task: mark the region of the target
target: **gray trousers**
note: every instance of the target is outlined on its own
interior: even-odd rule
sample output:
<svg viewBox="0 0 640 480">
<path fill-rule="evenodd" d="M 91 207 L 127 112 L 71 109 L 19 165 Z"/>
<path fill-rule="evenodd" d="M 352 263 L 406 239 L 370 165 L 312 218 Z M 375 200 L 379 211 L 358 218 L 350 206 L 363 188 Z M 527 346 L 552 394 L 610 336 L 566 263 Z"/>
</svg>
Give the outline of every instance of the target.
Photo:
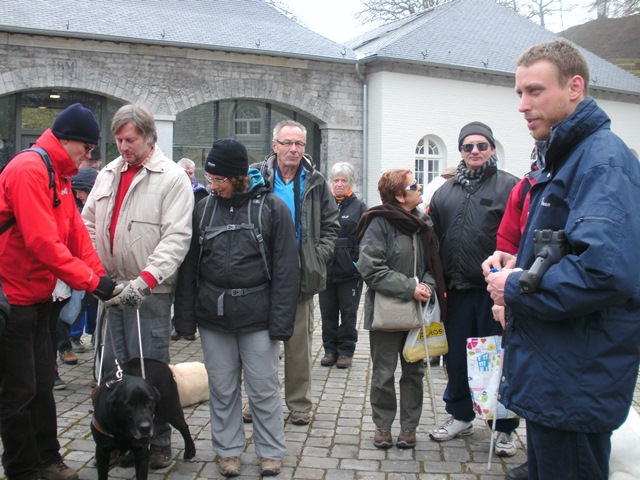
<svg viewBox="0 0 640 480">
<path fill-rule="evenodd" d="M 400 399 L 400 420 L 401 426 L 418 427 L 422 411 L 423 399 L 424 366 L 422 361 L 409 363 L 404 360 L 402 353 L 407 332 L 390 332 L 370 331 L 369 335 L 372 364 L 372 375 L 370 395 L 373 422 L 377 426 L 391 426 L 395 419 L 397 408 L 395 381 L 395 372 L 399 356 L 401 364 L 401 376 L 399 381 Z"/>
<path fill-rule="evenodd" d="M 172 293 L 148 295 L 139 310 L 140 322 L 140 336 L 138 332 L 138 316 L 134 308 L 126 307 L 122 309 L 113 307 L 108 309 L 107 316 L 108 323 L 104 330 L 104 344 L 103 377 L 115 371 L 114 351 L 119 364 L 122 365 L 132 358 L 140 358 L 140 340 L 142 344 L 143 357 L 156 359 L 168 364 L 170 360 L 169 348 L 171 332 L 171 308 L 174 297 Z M 167 446 L 171 444 L 171 425 L 167 422 L 154 422 L 154 434 L 151 440 L 151 444 L 161 446 Z"/>
<path fill-rule="evenodd" d="M 278 373 L 279 351 L 279 342 L 270 339 L 267 330 L 248 333 L 232 334 L 200 328 L 200 336 L 208 378 L 210 395 L 209 404 L 211 420 L 212 446 L 219 457 L 239 456 L 243 453 L 246 443 L 242 413 L 241 381 L 244 374 L 244 387 L 248 397 L 253 420 L 255 452 L 258 457 L 281 460 L 286 452 L 283 415 Z"/>
</svg>

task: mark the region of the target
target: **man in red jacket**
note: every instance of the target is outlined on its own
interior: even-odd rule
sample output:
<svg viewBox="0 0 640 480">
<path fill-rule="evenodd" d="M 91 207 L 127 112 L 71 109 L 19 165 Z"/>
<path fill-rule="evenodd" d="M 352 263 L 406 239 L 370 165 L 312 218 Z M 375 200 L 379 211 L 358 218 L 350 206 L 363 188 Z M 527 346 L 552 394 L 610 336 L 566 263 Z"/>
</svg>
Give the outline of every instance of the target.
<svg viewBox="0 0 640 480">
<path fill-rule="evenodd" d="M 49 335 L 49 315 L 52 305 L 52 293 L 58 278 L 74 289 L 92 292 L 104 301 L 113 295 L 115 284 L 107 276 L 77 209 L 71 187 L 71 177 L 77 173 L 81 161 L 88 158 L 99 140 L 100 128 L 92 112 L 80 104 L 74 104 L 62 111 L 48 130 L 41 135 L 34 146 L 46 150 L 53 168 L 54 184 L 51 188 L 48 167 L 38 152 L 21 152 L 6 166 L 0 177 L 0 228 L 9 226 L 0 236 L 0 281 L 10 304 L 9 318 L 0 342 L 0 434 L 4 449 L 2 462 L 7 480 L 17 480 L 43 478 L 53 480 L 75 480 L 79 476 L 61 460 L 57 436 L 56 408 L 52 390 L 55 376 L 52 347 Z"/>
</svg>

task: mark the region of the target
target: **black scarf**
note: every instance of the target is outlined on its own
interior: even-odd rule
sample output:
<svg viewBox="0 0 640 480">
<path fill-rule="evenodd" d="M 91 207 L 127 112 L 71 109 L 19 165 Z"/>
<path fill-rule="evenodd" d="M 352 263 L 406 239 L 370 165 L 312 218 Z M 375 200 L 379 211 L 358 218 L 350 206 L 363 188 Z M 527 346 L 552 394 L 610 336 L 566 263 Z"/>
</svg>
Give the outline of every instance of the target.
<svg viewBox="0 0 640 480">
<path fill-rule="evenodd" d="M 473 189 L 480 181 L 485 172 L 490 171 L 495 171 L 497 168 L 497 159 L 494 155 L 478 169 L 473 170 L 468 168 L 463 158 L 458 165 L 455 176 L 456 181 L 466 187 Z"/>
<path fill-rule="evenodd" d="M 377 217 L 385 218 L 397 229 L 403 234 L 411 236 L 417 233 L 422 241 L 425 252 L 425 267 L 433 276 L 436 282 L 436 292 L 440 305 L 442 321 L 446 320 L 446 285 L 439 253 L 437 240 L 432 228 L 423 220 L 419 217 L 416 209 L 409 213 L 398 203 L 392 202 L 369 208 L 362 216 L 355 233 L 357 241 L 359 242 L 373 219 Z"/>
</svg>

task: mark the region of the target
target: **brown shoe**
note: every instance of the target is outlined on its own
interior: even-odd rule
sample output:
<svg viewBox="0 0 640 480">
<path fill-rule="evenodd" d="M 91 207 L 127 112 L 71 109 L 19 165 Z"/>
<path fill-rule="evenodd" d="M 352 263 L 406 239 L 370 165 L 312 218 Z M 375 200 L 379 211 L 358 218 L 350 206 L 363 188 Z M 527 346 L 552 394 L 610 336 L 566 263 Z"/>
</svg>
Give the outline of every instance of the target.
<svg viewBox="0 0 640 480">
<path fill-rule="evenodd" d="M 151 469 L 159 469 L 168 467 L 172 463 L 171 446 L 169 445 L 165 446 L 151 445 L 150 450 L 149 465 Z"/>
<path fill-rule="evenodd" d="M 312 413 L 309 411 L 306 412 L 302 411 L 293 411 L 290 415 L 290 423 L 297 425 L 308 425 L 311 421 L 312 417 Z"/>
<path fill-rule="evenodd" d="M 352 357 L 344 355 L 340 355 L 338 358 L 336 365 L 337 368 L 344 369 L 349 368 L 352 364 Z"/>
<path fill-rule="evenodd" d="M 321 366 L 329 367 L 335 365 L 337 361 L 338 357 L 336 354 L 330 353 L 326 353 L 324 357 L 321 360 Z"/>
<path fill-rule="evenodd" d="M 60 460 L 46 467 L 40 468 L 38 474 L 38 478 L 49 480 L 78 480 L 78 473 L 73 469 L 69 467 L 61 460 Z"/>
<path fill-rule="evenodd" d="M 401 426 L 401 431 L 397 439 L 396 443 L 397 447 L 403 449 L 407 449 L 414 448 L 416 444 L 416 428 L 407 426 Z"/>
<path fill-rule="evenodd" d="M 272 459 L 264 458 L 260 458 L 261 476 L 272 476 L 280 474 L 282 464 L 281 460 Z"/>
<path fill-rule="evenodd" d="M 220 474 L 226 477 L 230 477 L 239 476 L 240 474 L 241 461 L 239 456 L 231 456 L 229 457 L 220 457 L 218 460 L 218 466 Z"/>
<path fill-rule="evenodd" d="M 393 444 L 391 433 L 391 426 L 383 426 L 381 427 L 377 427 L 374 436 L 374 447 L 381 449 L 386 449 L 390 448 Z"/>
<path fill-rule="evenodd" d="M 76 365 L 78 361 L 78 358 L 73 351 L 65 351 L 61 353 L 60 354 L 60 360 L 66 364 L 69 365 Z"/>
</svg>

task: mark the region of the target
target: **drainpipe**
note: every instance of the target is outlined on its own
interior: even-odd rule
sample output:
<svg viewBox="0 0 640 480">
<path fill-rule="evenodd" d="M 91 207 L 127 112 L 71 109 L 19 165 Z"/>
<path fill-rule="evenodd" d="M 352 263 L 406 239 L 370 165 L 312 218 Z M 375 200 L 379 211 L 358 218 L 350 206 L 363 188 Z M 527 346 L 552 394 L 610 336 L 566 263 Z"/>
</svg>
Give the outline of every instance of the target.
<svg viewBox="0 0 640 480">
<path fill-rule="evenodd" d="M 368 190 L 368 87 L 366 78 L 360 71 L 360 66 L 359 62 L 356 62 L 355 67 L 356 73 L 363 83 L 363 109 L 362 126 L 362 171 L 363 193 L 363 200 L 365 204 L 369 205 L 367 196 Z"/>
</svg>

